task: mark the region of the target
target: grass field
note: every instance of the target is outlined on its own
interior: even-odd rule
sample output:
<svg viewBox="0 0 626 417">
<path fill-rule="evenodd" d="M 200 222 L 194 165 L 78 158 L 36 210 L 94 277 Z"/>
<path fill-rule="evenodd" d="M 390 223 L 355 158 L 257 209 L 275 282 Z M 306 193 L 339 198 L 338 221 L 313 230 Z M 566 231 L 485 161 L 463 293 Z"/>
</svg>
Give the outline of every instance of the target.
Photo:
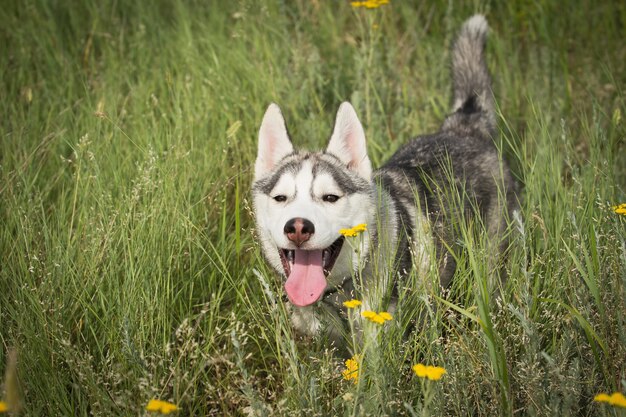
<svg viewBox="0 0 626 417">
<path fill-rule="evenodd" d="M 9 1 L 0 9 L 0 371 L 6 372 L 2 393 L 13 409 L 26 416 L 142 416 L 151 397 L 178 404 L 178 415 L 301 415 L 606 416 L 626 414 L 626 409 L 592 401 L 597 392 L 626 392 L 626 218 L 610 208 L 626 200 L 626 2 L 574 0 L 565 4 L 546 0 L 513 2 L 393 1 L 377 10 L 355 9 L 346 1 L 57 1 Z M 403 340 L 401 319 L 391 321 L 376 350 L 367 352 L 358 384 L 342 379 L 343 362 L 329 352 L 323 341 L 296 339 L 281 301 L 281 281 L 264 263 L 257 245 L 250 210 L 250 188 L 259 122 L 269 102 L 280 103 L 296 144 L 313 149 L 325 146 L 339 102 L 352 101 L 366 129 L 370 156 L 376 167 L 413 135 L 436 130 L 450 107 L 449 49 L 461 22 L 476 12 L 484 13 L 492 26 L 487 53 L 498 105 L 501 148 L 522 185 L 522 217 L 513 226 L 516 231 L 509 262 L 509 280 L 497 303 L 486 290 L 484 244 L 468 241 L 454 286 L 445 295 L 435 288 L 424 293 L 415 309 L 430 314 L 430 323 Z M 437 382 L 425 382 L 410 371 L 415 363 L 444 366 L 448 373 Z M 10 352 L 17 353 L 17 367 L 11 365 Z"/>
</svg>

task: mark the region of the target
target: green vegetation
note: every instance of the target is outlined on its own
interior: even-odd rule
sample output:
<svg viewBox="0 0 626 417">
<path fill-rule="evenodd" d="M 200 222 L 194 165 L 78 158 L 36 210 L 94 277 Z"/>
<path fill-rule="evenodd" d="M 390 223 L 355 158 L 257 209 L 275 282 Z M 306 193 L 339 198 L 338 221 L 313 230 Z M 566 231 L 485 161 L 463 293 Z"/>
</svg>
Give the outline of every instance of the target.
<svg viewBox="0 0 626 417">
<path fill-rule="evenodd" d="M 392 1 L 379 9 L 354 9 L 346 1 L 100 1 L 74 2 L 29 0 L 4 3 L 0 13 L 0 371 L 9 369 L 2 395 L 20 393 L 23 415 L 142 415 L 151 397 L 172 401 L 181 408 L 177 415 L 480 415 L 618 415 L 619 410 L 591 400 L 597 392 L 626 392 L 626 218 L 610 208 L 626 200 L 626 43 L 626 3 L 576 0 L 563 4 L 546 0 L 513 2 Z M 428 289 L 413 310 L 429 314 L 429 323 L 403 340 L 400 317 L 389 322 L 376 351 L 368 353 L 358 384 L 342 379 L 343 363 L 330 353 L 322 340 L 302 340 L 292 333 L 283 303 L 280 279 L 264 264 L 255 241 L 249 192 L 260 118 L 271 101 L 281 104 L 295 144 L 312 149 L 325 146 L 339 102 L 352 101 L 366 129 L 371 157 L 376 167 L 412 136 L 437 129 L 450 105 L 449 47 L 461 23 L 475 12 L 485 13 L 492 28 L 487 54 L 500 113 L 501 147 L 523 186 L 521 219 L 516 222 L 507 283 L 498 302 L 488 296 L 484 242 L 468 239 L 455 283 L 448 293 Z M 448 371 L 439 381 L 423 382 L 410 369 L 416 363 L 443 366 Z M 18 352 L 17 371 L 8 365 L 11 350 Z"/>
</svg>

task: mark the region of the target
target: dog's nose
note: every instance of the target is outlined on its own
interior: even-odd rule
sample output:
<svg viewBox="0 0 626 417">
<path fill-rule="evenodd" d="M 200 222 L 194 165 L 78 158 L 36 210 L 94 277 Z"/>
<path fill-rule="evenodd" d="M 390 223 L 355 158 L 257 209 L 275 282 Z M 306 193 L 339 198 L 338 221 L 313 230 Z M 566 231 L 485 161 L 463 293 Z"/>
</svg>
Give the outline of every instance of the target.
<svg viewBox="0 0 626 417">
<path fill-rule="evenodd" d="M 284 232 L 288 239 L 293 242 L 299 247 L 305 242 L 309 240 L 314 233 L 315 232 L 315 228 L 313 223 L 307 219 L 299 218 L 295 218 L 288 220 L 284 227 Z"/>
</svg>

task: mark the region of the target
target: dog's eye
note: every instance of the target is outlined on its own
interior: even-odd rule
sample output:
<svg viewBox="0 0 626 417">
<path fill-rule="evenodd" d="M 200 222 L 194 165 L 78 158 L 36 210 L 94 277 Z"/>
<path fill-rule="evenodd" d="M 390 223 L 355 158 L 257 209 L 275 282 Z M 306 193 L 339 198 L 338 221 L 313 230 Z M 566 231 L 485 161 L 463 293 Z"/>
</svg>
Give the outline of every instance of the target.
<svg viewBox="0 0 626 417">
<path fill-rule="evenodd" d="M 272 198 L 277 202 L 285 202 L 287 199 L 288 198 L 284 195 L 277 195 Z"/>
<path fill-rule="evenodd" d="M 339 198 L 339 196 L 330 194 L 325 194 L 327 195 L 323 195 L 322 200 L 325 202 L 333 203 L 337 201 Z"/>
</svg>

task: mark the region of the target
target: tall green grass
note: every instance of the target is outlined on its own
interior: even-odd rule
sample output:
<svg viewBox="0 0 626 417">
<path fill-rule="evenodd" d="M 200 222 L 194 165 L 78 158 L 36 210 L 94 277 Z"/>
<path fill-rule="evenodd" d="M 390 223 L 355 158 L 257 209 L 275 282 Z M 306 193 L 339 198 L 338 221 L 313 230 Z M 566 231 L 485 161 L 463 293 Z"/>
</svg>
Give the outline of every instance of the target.
<svg viewBox="0 0 626 417">
<path fill-rule="evenodd" d="M 23 415 L 138 415 L 153 396 L 177 403 L 183 415 L 582 415 L 617 415 L 616 409 L 591 401 L 597 392 L 626 391 L 626 272 L 625 217 L 615 214 L 610 206 L 626 200 L 625 104 L 626 58 L 626 8 L 623 3 L 577 0 L 565 6 L 555 2 L 392 2 L 376 10 L 353 9 L 348 2 L 297 1 L 179 2 L 86 2 L 74 4 L 33 0 L 6 4 L 0 11 L 0 255 L 0 370 L 8 367 L 10 350 L 18 352 L 17 377 L 8 378 L 3 390 L 20 392 Z M 297 147 L 323 148 L 339 102 L 351 99 L 365 125 L 371 159 L 378 166 L 413 135 L 438 129 L 450 102 L 449 49 L 460 24 L 476 11 L 485 13 L 492 28 L 487 52 L 500 114 L 498 144 L 522 184 L 520 217 L 514 218 L 507 282 L 496 301 L 485 255 L 489 245 L 474 230 L 466 229 L 457 275 L 449 292 L 432 287 L 417 294 L 379 336 L 377 351 L 367 353 L 358 385 L 340 378 L 343 365 L 323 340 L 300 339 L 291 329 L 279 279 L 262 261 L 252 221 L 249 189 L 259 123 L 268 102 L 280 103 Z M 444 366 L 448 373 L 429 388 L 409 370 L 415 362 Z M 403 338 L 404 325 L 413 317 L 427 317 L 422 327 Z"/>
</svg>

